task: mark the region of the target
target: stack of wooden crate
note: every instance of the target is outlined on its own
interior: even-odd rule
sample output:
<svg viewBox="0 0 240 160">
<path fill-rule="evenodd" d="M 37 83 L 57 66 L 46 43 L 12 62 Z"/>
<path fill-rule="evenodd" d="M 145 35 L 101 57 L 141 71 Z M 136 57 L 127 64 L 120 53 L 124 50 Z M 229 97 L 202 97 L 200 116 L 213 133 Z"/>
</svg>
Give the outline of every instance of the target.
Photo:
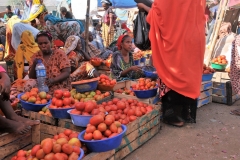
<svg viewBox="0 0 240 160">
<path fill-rule="evenodd" d="M 212 103 L 212 88 L 213 84 L 212 81 L 205 81 L 207 82 L 202 82 L 201 86 L 201 90 L 199 91 L 201 91 L 200 95 L 198 99 L 198 104 L 197 106 L 198 108 L 210 103 Z"/>
<path fill-rule="evenodd" d="M 230 78 L 227 72 L 216 72 L 213 77 L 212 82 L 213 80 L 213 102 L 220 103 L 224 104 L 231 105 L 235 102 L 240 99 L 240 95 L 235 92 L 232 87 L 231 83 Z"/>
</svg>

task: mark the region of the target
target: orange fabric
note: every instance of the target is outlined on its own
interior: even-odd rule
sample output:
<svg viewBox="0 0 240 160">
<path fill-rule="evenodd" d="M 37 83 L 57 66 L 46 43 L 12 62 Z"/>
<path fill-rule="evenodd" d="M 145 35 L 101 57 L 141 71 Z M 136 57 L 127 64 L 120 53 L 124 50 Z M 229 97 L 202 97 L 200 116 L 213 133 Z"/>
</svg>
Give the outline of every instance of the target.
<svg viewBox="0 0 240 160">
<path fill-rule="evenodd" d="M 200 93 L 200 89 L 204 56 L 205 38 L 205 32 L 204 28 L 205 22 L 205 18 L 204 14 L 205 8 L 205 0 L 155 0 L 148 15 L 147 20 L 151 27 L 149 35 L 150 36 L 152 52 L 153 62 L 159 76 L 165 85 L 175 91 L 187 97 L 194 98 L 194 99 L 198 97 Z"/>
</svg>

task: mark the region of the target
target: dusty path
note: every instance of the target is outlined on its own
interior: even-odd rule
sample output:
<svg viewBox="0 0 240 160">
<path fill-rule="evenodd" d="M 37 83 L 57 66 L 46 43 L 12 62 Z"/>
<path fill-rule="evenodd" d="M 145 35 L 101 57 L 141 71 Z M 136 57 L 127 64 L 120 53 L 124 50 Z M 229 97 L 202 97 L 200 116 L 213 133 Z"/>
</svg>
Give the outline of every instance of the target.
<svg viewBox="0 0 240 160">
<path fill-rule="evenodd" d="M 197 120 L 197 124 L 189 124 L 182 128 L 178 128 L 162 124 L 162 129 L 159 134 L 158 134 L 140 148 L 124 159 L 129 160 L 232 160 L 240 160 L 240 116 L 231 115 L 229 111 L 236 109 L 240 109 L 240 100 L 232 106 L 228 106 L 214 103 L 204 106 L 198 110 Z"/>
</svg>

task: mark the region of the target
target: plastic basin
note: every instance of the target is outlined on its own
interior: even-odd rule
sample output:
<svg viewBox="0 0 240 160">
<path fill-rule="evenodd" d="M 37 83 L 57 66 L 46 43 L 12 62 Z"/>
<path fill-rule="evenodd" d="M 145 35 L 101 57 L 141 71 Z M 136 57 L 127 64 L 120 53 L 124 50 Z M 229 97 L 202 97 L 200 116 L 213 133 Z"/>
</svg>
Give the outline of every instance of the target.
<svg viewBox="0 0 240 160">
<path fill-rule="evenodd" d="M 219 64 L 211 63 L 211 67 L 214 69 L 220 70 L 224 70 L 226 68 L 227 64 L 222 65 L 224 64 Z"/>
<path fill-rule="evenodd" d="M 43 107 L 44 107 L 50 104 L 51 103 L 51 99 L 48 103 L 44 104 L 35 104 L 31 103 L 21 100 L 21 96 L 25 93 L 20 93 L 22 94 L 18 94 L 18 96 L 17 96 L 20 101 L 22 108 L 26 109 L 25 110 L 37 112 L 41 111 Z"/>
<path fill-rule="evenodd" d="M 74 88 L 79 92 L 81 93 L 93 91 L 97 89 L 99 78 L 95 78 L 93 79 L 88 80 L 84 80 L 77 82 L 73 82 L 72 84 L 73 88 Z"/>
<path fill-rule="evenodd" d="M 202 81 L 211 81 L 213 76 L 213 74 L 203 74 L 202 77 Z"/>
<path fill-rule="evenodd" d="M 78 115 L 70 113 L 72 110 L 73 109 L 67 111 L 70 115 L 72 122 L 75 126 L 86 127 L 89 123 L 90 120 L 93 116 L 92 115 L 88 116 Z"/>
<path fill-rule="evenodd" d="M 134 65 L 140 65 L 140 60 L 134 60 Z"/>
<path fill-rule="evenodd" d="M 146 59 L 146 57 L 142 57 L 140 60 L 141 63 L 145 63 Z"/>
<path fill-rule="evenodd" d="M 60 109 L 56 108 L 58 109 L 53 109 L 49 108 L 49 109 L 51 113 L 54 118 L 65 119 L 70 119 L 70 116 L 67 111 L 75 108 L 73 107 L 69 108 L 58 108 Z"/>
<path fill-rule="evenodd" d="M 155 89 L 145 90 L 133 90 L 137 98 L 142 99 L 150 98 L 156 96 L 157 94 L 158 88 L 153 88 Z"/>
<path fill-rule="evenodd" d="M 156 71 L 147 71 L 143 70 L 144 74 L 145 77 L 153 79 L 157 79 L 158 77 L 157 73 L 152 73 Z"/>
<path fill-rule="evenodd" d="M 81 160 L 83 158 L 84 154 L 84 152 L 82 148 L 80 148 L 81 152 L 80 151 L 80 155 L 78 159 L 79 160 Z"/>
<path fill-rule="evenodd" d="M 84 140 L 83 137 L 86 131 L 87 130 L 82 131 L 78 136 L 78 139 L 85 144 L 86 144 L 87 148 L 92 152 L 104 152 L 112 150 L 118 148 L 120 146 L 123 136 L 127 130 L 127 127 L 124 125 L 122 125 L 123 132 L 118 135 L 111 138 L 109 138 L 102 140 L 91 140 L 93 141 Z"/>
</svg>

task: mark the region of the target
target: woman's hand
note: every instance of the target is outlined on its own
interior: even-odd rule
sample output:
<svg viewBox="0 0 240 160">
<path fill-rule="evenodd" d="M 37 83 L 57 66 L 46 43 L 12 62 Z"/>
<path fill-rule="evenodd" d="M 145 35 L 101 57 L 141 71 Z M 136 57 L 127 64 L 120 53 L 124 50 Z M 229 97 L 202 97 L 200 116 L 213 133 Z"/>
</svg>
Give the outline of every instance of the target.
<svg viewBox="0 0 240 160">
<path fill-rule="evenodd" d="M 134 71 L 141 71 L 141 67 L 139 66 L 133 66 L 129 68 L 131 69 L 129 70 Z"/>
<path fill-rule="evenodd" d="M 1 72 L 0 75 L 1 76 L 0 83 L 0 92 L 2 100 L 7 101 L 5 100 L 9 100 L 10 96 L 10 92 L 11 84 L 10 79 L 6 73 L 5 72 Z"/>
</svg>

